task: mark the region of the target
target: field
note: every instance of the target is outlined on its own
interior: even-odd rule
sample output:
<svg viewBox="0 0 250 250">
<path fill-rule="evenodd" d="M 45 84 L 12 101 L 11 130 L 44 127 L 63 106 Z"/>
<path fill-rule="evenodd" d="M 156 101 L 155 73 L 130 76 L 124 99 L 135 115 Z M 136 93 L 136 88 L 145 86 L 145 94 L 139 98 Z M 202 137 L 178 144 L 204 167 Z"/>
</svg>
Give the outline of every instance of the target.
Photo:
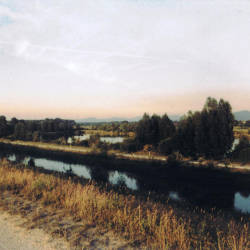
<svg viewBox="0 0 250 250">
<path fill-rule="evenodd" d="M 233 130 L 234 130 L 234 134 L 235 138 L 240 138 L 241 136 L 245 136 L 249 138 L 250 141 L 250 128 L 243 128 L 239 126 L 235 126 Z"/>
<path fill-rule="evenodd" d="M 59 210 L 71 215 L 75 221 L 82 222 L 85 226 L 90 225 L 113 232 L 118 237 L 122 237 L 131 247 L 157 249 L 249 249 L 250 245 L 249 222 L 247 222 L 247 216 L 241 218 L 237 215 L 236 218 L 225 215 L 222 212 L 208 211 L 196 209 L 190 211 L 167 204 L 162 204 L 149 199 L 145 199 L 132 195 L 127 195 L 108 190 L 104 187 L 97 186 L 95 183 L 85 183 L 85 186 L 76 179 L 72 179 L 61 175 L 51 175 L 28 169 L 21 165 L 12 166 L 8 161 L 2 161 L 0 171 L 0 187 L 1 193 L 9 192 L 23 198 L 21 200 L 29 200 L 35 203 L 39 202 L 44 207 L 55 211 Z M 81 237 L 84 237 L 80 232 L 75 238 L 74 243 L 80 247 Z M 32 221 L 38 223 L 42 216 L 38 215 L 36 220 Z"/>
<path fill-rule="evenodd" d="M 89 129 L 85 129 L 87 130 L 83 130 L 85 134 L 94 135 L 99 135 L 103 137 L 110 137 L 108 136 L 113 137 L 120 137 L 118 136 L 125 137 L 129 137 L 133 138 L 135 135 L 135 133 L 133 132 L 129 132 L 127 133 L 119 131 L 109 131 L 101 130 Z"/>
</svg>

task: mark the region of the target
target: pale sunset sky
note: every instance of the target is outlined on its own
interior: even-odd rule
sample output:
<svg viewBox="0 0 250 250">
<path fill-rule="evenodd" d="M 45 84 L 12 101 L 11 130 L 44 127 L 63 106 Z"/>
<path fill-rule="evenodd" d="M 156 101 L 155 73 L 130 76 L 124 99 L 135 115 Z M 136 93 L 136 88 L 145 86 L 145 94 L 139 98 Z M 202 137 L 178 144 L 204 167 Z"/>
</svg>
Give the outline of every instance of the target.
<svg viewBox="0 0 250 250">
<path fill-rule="evenodd" d="M 52 118 L 57 117 L 75 119 L 90 117 L 128 117 L 141 116 L 144 112 L 153 113 L 183 114 L 190 110 L 201 110 L 207 96 L 223 98 L 231 103 L 234 111 L 250 109 L 250 0 L 72 0 L 0 0 L 0 115 L 27 119 Z"/>
</svg>

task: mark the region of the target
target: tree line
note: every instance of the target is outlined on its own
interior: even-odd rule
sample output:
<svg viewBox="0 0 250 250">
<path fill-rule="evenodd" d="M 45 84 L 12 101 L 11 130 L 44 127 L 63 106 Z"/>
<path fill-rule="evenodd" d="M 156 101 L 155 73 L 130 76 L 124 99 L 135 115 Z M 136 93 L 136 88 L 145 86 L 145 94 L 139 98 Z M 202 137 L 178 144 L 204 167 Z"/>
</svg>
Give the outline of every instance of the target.
<svg viewBox="0 0 250 250">
<path fill-rule="evenodd" d="M 74 134 L 74 130 L 75 122 L 72 120 L 65 120 L 57 118 L 56 119 L 34 120 L 20 120 L 13 118 L 9 121 L 7 121 L 5 116 L 0 116 L 0 137 L 7 137 L 11 139 L 15 139 L 31 141 L 46 141 L 55 140 L 63 137 L 66 139 Z"/>
<path fill-rule="evenodd" d="M 109 132 L 113 132 L 118 136 L 129 136 L 129 133 L 135 131 L 137 124 L 137 122 L 129 122 L 125 120 L 123 121 L 106 122 L 84 123 L 81 125 L 86 126 L 87 126 L 93 130 L 105 131 Z"/>
<path fill-rule="evenodd" d="M 201 111 L 192 112 L 190 111 L 178 122 L 174 122 L 165 114 L 161 116 L 154 114 L 151 116 L 145 113 L 140 121 L 136 123 L 123 122 L 115 123 L 106 123 L 100 124 L 95 128 L 109 130 L 117 130 L 126 132 L 130 131 L 134 131 L 135 135 L 134 139 L 129 139 L 117 146 L 112 146 L 116 149 L 120 149 L 124 151 L 138 151 L 144 148 L 158 152 L 162 154 L 167 155 L 177 152 L 185 156 L 213 158 L 219 158 L 223 157 L 231 150 L 234 139 L 233 127 L 235 122 L 230 103 L 222 99 L 218 101 L 214 98 L 208 97 Z M 0 137 L 7 137 L 11 139 L 16 139 L 38 141 L 46 141 L 57 140 L 64 137 L 67 143 L 67 138 L 73 136 L 77 131 L 81 132 L 76 123 L 72 120 L 52 119 L 48 119 L 37 121 L 18 120 L 14 117 L 8 122 L 4 116 L 0 116 Z"/>
<path fill-rule="evenodd" d="M 230 103 L 221 99 L 218 102 L 215 98 L 208 97 L 202 111 L 191 112 L 190 110 L 178 123 L 176 127 L 166 114 L 161 117 L 156 115 L 150 116 L 145 113 L 143 117 L 139 122 L 136 131 L 135 144 L 138 150 L 147 144 L 150 144 L 157 151 L 163 154 L 170 154 L 177 151 L 186 156 L 203 156 L 209 158 L 219 158 L 224 156 L 232 147 L 234 139 L 233 127 L 234 121 L 234 117 L 232 113 L 232 109 Z"/>
</svg>

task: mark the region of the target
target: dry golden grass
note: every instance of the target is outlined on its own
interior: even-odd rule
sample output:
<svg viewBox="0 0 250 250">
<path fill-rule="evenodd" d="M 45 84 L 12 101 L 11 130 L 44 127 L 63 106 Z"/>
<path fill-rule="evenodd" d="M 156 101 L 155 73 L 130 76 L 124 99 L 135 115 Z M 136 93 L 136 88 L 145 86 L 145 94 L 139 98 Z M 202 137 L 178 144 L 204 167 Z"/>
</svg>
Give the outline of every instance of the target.
<svg viewBox="0 0 250 250">
<path fill-rule="evenodd" d="M 237 249 L 249 249 L 249 225 L 232 221 L 221 228 L 217 227 L 216 218 L 211 215 L 204 214 L 204 218 L 196 220 L 182 218 L 177 216 L 172 208 L 148 201 L 140 202 L 134 195 L 127 196 L 111 192 L 107 192 L 102 190 L 94 184 L 87 184 L 84 186 L 79 183 L 75 183 L 70 179 L 64 179 L 47 174 L 36 172 L 29 169 L 14 167 L 7 161 L 2 161 L 0 169 L 0 192 L 7 190 L 20 194 L 29 199 L 35 201 L 39 200 L 45 206 L 49 206 L 55 209 L 64 209 L 74 215 L 74 217 L 89 223 L 112 231 L 120 235 L 139 246 L 144 246 L 151 249 Z"/>
<path fill-rule="evenodd" d="M 70 152 L 82 154 L 86 154 L 93 153 L 93 149 L 89 147 L 78 146 L 62 145 L 46 142 L 40 142 L 26 141 L 18 140 L 12 141 L 8 139 L 6 139 L 0 138 L 0 141 L 1 143 L 10 144 L 21 146 L 27 146 L 39 148 L 45 150 L 52 151 L 50 150 L 57 151 Z"/>
</svg>

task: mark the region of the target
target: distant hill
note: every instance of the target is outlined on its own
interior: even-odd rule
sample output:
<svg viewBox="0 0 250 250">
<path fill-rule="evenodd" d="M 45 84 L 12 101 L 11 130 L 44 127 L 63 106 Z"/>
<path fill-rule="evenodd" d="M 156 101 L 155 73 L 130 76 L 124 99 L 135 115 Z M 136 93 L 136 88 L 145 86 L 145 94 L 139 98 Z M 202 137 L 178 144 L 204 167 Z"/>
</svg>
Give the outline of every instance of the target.
<svg viewBox="0 0 250 250">
<path fill-rule="evenodd" d="M 117 117 L 101 118 L 91 117 L 80 119 L 79 119 L 74 120 L 78 123 L 93 123 L 112 122 L 118 122 L 125 121 L 134 122 L 138 121 L 142 118 L 141 116 L 137 116 L 132 118 L 121 117 Z M 235 119 L 238 120 L 245 121 L 250 120 L 250 111 L 244 110 L 242 111 L 234 112 Z M 179 121 L 182 115 L 169 115 L 169 118 L 173 121 Z"/>
<path fill-rule="evenodd" d="M 99 118 L 91 117 L 82 119 L 74 120 L 78 123 L 93 123 L 110 122 L 117 122 L 126 121 L 133 122 L 138 121 L 142 118 L 138 116 L 139 117 L 127 118 L 118 117 L 104 118 Z"/>
<path fill-rule="evenodd" d="M 102 118 L 89 117 L 87 118 L 74 120 L 78 123 L 94 123 L 111 122 L 119 122 L 124 121 L 135 122 L 140 120 L 141 118 L 141 116 L 136 116 L 138 117 L 128 118 L 120 117 Z M 180 119 L 181 115 L 169 115 L 169 118 L 174 121 L 178 121 Z"/>
<path fill-rule="evenodd" d="M 250 111 L 245 110 L 243 111 L 234 112 L 235 119 L 238 120 L 245 121 L 250 120 Z"/>
</svg>

